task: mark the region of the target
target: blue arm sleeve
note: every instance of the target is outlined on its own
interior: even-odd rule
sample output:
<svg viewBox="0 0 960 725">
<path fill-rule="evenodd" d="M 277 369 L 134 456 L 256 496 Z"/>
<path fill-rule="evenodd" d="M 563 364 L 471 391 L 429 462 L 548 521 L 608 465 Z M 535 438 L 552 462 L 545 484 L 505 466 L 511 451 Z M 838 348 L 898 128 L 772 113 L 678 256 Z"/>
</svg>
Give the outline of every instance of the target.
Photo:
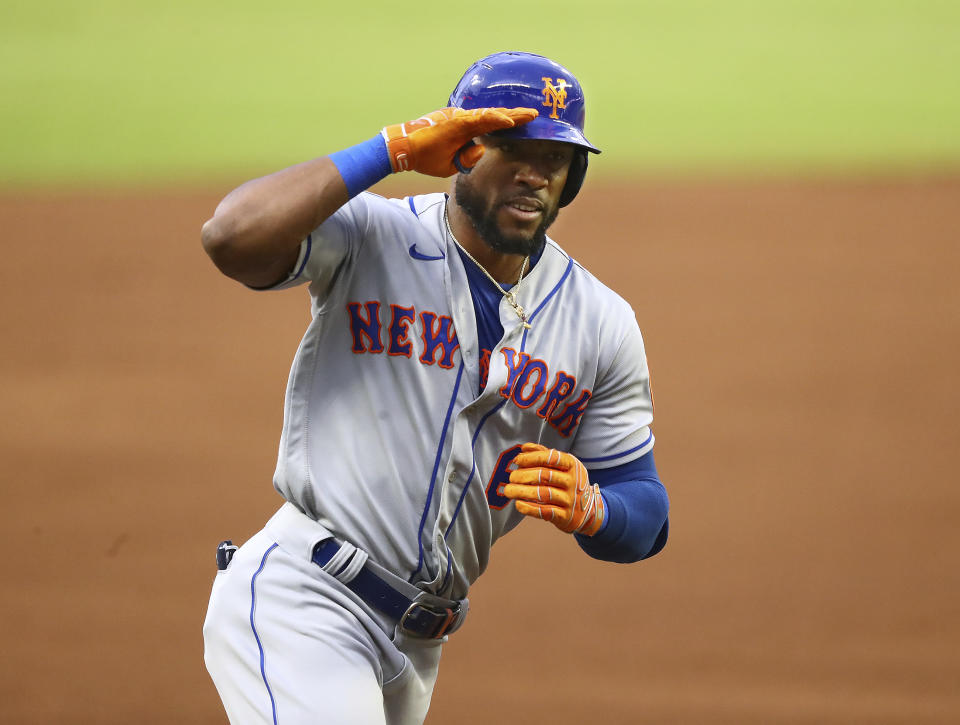
<svg viewBox="0 0 960 725">
<path fill-rule="evenodd" d="M 666 543 L 669 526 L 668 514 L 669 504 L 667 493 L 657 474 L 652 452 L 626 464 L 612 468 L 589 471 L 589 480 L 600 485 L 608 515 L 605 526 L 592 537 L 575 535 L 580 547 L 593 558 L 620 563 L 628 563 L 651 557 L 660 551 Z"/>
<path fill-rule="evenodd" d="M 347 187 L 350 198 L 352 198 L 370 186 L 381 180 L 391 173 L 392 169 L 385 140 L 378 134 L 369 140 L 343 150 L 330 154 L 329 157 L 340 173 Z"/>
</svg>

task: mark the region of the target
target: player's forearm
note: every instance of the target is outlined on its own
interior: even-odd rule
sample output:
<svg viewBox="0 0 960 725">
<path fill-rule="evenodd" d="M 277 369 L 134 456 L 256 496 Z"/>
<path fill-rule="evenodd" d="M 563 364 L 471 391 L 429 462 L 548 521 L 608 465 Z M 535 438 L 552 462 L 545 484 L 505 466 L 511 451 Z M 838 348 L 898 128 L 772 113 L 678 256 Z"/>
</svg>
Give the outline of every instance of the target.
<svg viewBox="0 0 960 725">
<path fill-rule="evenodd" d="M 347 189 L 335 165 L 325 156 L 243 184 L 226 196 L 217 208 L 213 217 L 204 224 L 201 235 L 204 249 L 221 271 L 228 276 L 255 287 L 267 286 L 283 279 L 297 259 L 300 242 L 349 199 Z"/>
<path fill-rule="evenodd" d="M 593 537 L 577 536 L 578 544 L 591 557 L 607 561 L 626 563 L 638 561 L 656 554 L 665 544 L 667 534 L 669 502 L 665 488 L 659 480 L 655 478 L 601 485 L 608 516 L 608 524 Z"/>
</svg>

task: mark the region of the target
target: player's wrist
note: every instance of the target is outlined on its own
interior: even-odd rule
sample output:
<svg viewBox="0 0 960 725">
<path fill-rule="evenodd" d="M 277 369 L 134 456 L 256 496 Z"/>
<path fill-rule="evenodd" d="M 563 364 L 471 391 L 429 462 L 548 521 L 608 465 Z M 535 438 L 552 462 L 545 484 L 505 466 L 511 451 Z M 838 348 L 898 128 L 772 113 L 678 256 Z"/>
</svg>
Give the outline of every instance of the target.
<svg viewBox="0 0 960 725">
<path fill-rule="evenodd" d="M 597 536 L 603 533 L 606 528 L 609 521 L 610 513 L 606 498 L 604 496 L 602 490 L 598 488 L 598 494 L 597 511 L 600 519 L 599 524 L 591 535 L 592 536 Z"/>
<path fill-rule="evenodd" d="M 347 187 L 350 199 L 392 173 L 391 163 L 384 138 L 379 133 L 372 138 L 348 148 L 330 154 L 329 158 L 337 168 Z"/>
<path fill-rule="evenodd" d="M 601 532 L 606 524 L 607 520 L 607 515 L 605 501 L 598 485 L 594 484 L 587 484 L 592 490 L 586 510 L 580 512 L 583 518 L 580 524 L 574 532 L 590 537 L 595 536 Z"/>
</svg>

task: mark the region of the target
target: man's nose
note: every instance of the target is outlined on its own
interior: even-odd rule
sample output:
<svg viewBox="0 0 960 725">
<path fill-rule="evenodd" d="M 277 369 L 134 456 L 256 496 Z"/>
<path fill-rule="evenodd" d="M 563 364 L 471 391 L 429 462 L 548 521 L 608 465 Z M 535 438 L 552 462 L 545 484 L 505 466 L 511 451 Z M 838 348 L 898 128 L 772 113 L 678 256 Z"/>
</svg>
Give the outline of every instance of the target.
<svg viewBox="0 0 960 725">
<path fill-rule="evenodd" d="M 547 173 L 535 163 L 531 161 L 524 161 L 519 163 L 516 173 L 516 180 L 534 189 L 545 188 L 549 181 Z"/>
</svg>

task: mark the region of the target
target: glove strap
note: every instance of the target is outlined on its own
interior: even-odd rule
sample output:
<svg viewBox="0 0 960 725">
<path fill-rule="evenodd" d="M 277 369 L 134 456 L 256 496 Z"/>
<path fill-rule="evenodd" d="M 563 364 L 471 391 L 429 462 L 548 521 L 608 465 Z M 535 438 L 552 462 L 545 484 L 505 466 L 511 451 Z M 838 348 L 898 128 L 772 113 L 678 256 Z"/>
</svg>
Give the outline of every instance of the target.
<svg viewBox="0 0 960 725">
<path fill-rule="evenodd" d="M 395 124 L 384 127 L 381 131 L 380 135 L 384 142 L 388 159 L 392 172 L 397 173 L 410 170 L 412 161 L 410 144 L 406 128 L 407 124 Z"/>
<path fill-rule="evenodd" d="M 580 524 L 572 533 L 584 533 L 596 525 L 596 531 L 590 531 L 587 535 L 593 536 L 605 527 L 606 519 L 606 507 L 598 484 L 592 484 L 593 492 L 590 502 L 589 507 L 586 511 L 583 519 Z"/>
</svg>

